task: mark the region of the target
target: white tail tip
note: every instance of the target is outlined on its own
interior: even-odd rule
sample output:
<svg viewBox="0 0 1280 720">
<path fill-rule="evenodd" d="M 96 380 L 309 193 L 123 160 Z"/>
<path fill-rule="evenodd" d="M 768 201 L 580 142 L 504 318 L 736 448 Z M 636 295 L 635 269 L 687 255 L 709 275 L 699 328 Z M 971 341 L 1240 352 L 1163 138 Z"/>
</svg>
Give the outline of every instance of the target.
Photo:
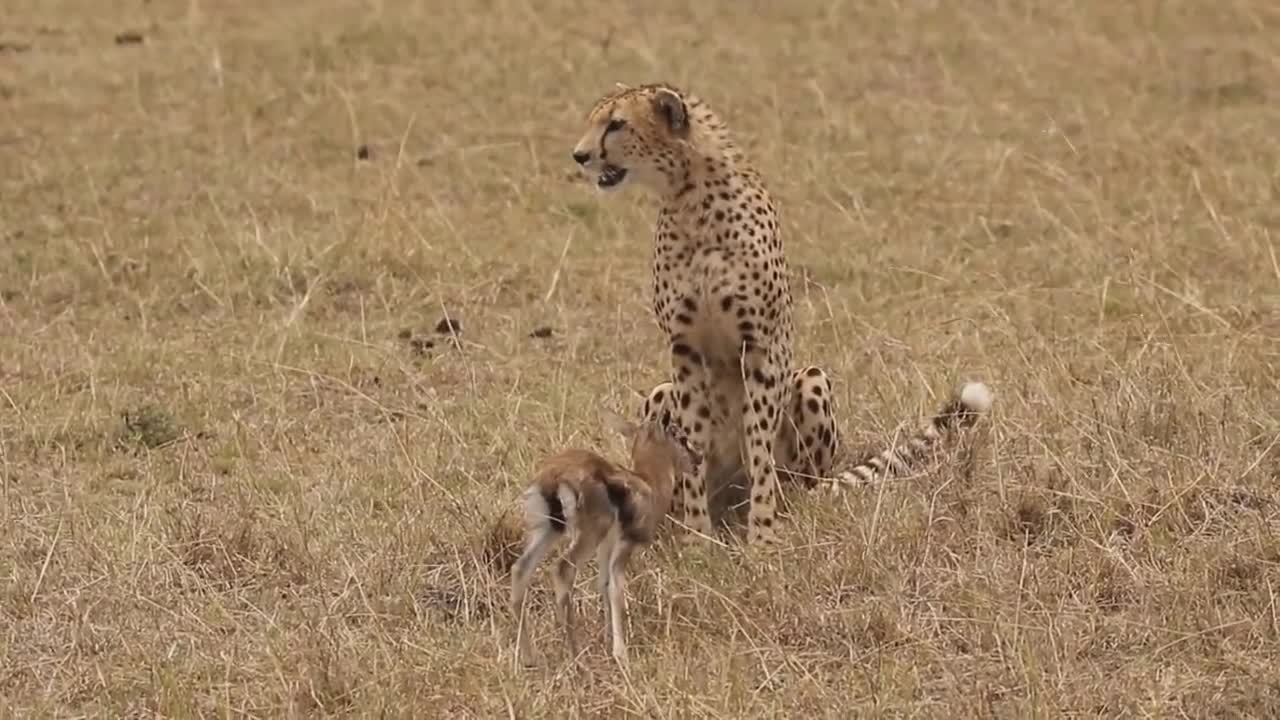
<svg viewBox="0 0 1280 720">
<path fill-rule="evenodd" d="M 985 383 L 974 382 L 965 384 L 962 388 L 960 394 L 960 401 L 968 410 L 978 413 L 985 413 L 991 408 L 994 399 L 992 391 Z"/>
</svg>

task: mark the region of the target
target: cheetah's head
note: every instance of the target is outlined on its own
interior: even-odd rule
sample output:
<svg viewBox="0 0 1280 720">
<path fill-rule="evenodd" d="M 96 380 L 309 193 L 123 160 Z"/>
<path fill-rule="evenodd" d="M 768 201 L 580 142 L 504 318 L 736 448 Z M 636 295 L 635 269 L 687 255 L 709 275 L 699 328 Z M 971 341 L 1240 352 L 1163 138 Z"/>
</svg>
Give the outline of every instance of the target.
<svg viewBox="0 0 1280 720">
<path fill-rule="evenodd" d="M 689 134 L 689 113 L 685 100 L 679 91 L 665 84 L 656 84 L 637 87 L 620 86 L 619 90 L 599 100 L 588 115 L 586 131 L 575 147 L 572 155 L 575 162 L 594 175 L 597 187 L 606 191 L 616 190 L 629 180 L 635 180 L 660 192 L 669 191 L 681 156 L 679 149 Z"/>
</svg>

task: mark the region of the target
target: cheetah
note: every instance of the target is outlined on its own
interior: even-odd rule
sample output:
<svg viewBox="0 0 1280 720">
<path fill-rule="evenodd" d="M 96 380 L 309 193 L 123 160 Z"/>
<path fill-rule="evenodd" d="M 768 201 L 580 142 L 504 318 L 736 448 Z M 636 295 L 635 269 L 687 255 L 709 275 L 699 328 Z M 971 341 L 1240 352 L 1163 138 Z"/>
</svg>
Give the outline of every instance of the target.
<svg viewBox="0 0 1280 720">
<path fill-rule="evenodd" d="M 990 391 L 980 383 L 970 383 L 906 441 L 894 445 L 830 477 L 838 445 L 830 376 L 818 366 L 792 368 L 792 300 L 777 208 L 761 176 L 732 139 L 726 125 L 704 101 L 669 84 L 622 85 L 596 102 L 586 117 L 587 128 L 571 155 L 601 191 L 616 191 L 632 181 L 660 196 L 652 270 L 653 312 L 669 343 L 672 379 L 650 390 L 641 412 L 645 419 L 676 423 L 703 461 L 676 483 L 673 512 L 694 534 L 711 534 L 707 489 L 715 482 L 744 472 L 748 480 L 747 542 L 751 545 L 776 544 L 778 474 L 837 490 L 905 472 L 949 432 L 972 424 L 990 405 Z"/>
</svg>

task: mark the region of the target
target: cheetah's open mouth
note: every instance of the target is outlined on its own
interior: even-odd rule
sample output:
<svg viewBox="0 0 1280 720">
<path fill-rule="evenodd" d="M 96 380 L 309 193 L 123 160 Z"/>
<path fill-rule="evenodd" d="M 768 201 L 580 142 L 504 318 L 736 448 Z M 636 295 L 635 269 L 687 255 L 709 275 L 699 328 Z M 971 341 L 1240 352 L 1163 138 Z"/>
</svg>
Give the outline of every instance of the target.
<svg viewBox="0 0 1280 720">
<path fill-rule="evenodd" d="M 597 179 L 597 185 L 601 188 L 611 188 L 620 184 L 625 178 L 627 174 L 627 169 L 611 165 L 605 165 Z"/>
</svg>

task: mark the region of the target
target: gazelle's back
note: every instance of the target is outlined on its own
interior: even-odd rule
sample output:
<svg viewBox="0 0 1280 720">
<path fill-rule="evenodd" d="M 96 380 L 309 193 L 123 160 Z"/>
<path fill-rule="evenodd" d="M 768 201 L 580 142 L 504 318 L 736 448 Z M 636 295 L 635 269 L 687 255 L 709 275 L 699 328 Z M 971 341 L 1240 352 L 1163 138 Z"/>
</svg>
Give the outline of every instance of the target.
<svg viewBox="0 0 1280 720">
<path fill-rule="evenodd" d="M 646 543 L 652 540 L 657 524 L 667 511 L 667 507 L 653 508 L 653 493 L 646 478 L 591 451 L 578 449 L 567 449 L 554 454 L 543 462 L 535 476 L 529 492 L 535 492 L 547 508 L 536 510 L 547 515 L 554 530 L 562 532 L 575 523 L 587 531 L 605 531 L 616 519 L 622 536 L 631 542 Z M 572 510 L 567 502 L 566 490 L 573 496 Z"/>
</svg>

